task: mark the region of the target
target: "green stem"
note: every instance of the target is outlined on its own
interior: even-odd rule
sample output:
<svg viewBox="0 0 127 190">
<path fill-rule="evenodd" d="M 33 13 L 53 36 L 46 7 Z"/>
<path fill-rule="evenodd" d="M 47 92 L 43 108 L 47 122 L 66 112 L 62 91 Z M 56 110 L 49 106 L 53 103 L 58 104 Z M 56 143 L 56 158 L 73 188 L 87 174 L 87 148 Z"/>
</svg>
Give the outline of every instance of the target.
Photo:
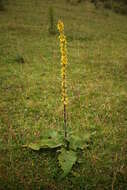
<svg viewBox="0 0 127 190">
<path fill-rule="evenodd" d="M 64 103 L 64 137 L 66 142 L 67 136 L 67 116 L 66 109 L 66 105 Z"/>
</svg>

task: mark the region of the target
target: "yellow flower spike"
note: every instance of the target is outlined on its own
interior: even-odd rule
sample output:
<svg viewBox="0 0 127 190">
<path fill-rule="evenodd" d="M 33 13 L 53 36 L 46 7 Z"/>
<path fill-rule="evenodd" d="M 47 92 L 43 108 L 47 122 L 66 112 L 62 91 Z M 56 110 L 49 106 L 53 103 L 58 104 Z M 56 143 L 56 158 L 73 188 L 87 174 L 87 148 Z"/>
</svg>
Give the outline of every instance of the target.
<svg viewBox="0 0 127 190">
<path fill-rule="evenodd" d="M 66 81 L 66 73 L 67 57 L 67 45 L 66 36 L 64 34 L 64 23 L 60 20 L 59 19 L 57 26 L 59 33 L 60 46 L 61 58 L 61 64 L 62 66 L 61 71 L 62 83 L 61 81 L 62 95 L 62 100 L 64 108 L 64 124 L 65 138 L 66 140 L 67 134 L 66 130 L 67 124 L 67 114 L 66 107 L 68 103 L 68 101 L 66 89 L 67 88 Z"/>
<path fill-rule="evenodd" d="M 64 25 L 62 21 L 60 20 L 59 19 L 57 27 L 60 33 L 61 31 L 61 34 L 64 30 Z"/>
</svg>

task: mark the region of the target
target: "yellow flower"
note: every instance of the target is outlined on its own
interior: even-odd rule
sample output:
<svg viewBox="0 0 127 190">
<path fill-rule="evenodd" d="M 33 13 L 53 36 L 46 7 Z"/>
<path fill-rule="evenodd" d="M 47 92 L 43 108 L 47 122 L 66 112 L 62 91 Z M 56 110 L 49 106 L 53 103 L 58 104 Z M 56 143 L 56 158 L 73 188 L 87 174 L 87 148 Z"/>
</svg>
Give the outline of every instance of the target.
<svg viewBox="0 0 127 190">
<path fill-rule="evenodd" d="M 59 32 L 63 32 L 64 30 L 64 25 L 62 21 L 60 19 L 58 22 L 57 28 L 58 27 Z"/>
<path fill-rule="evenodd" d="M 62 101 L 65 106 L 66 106 L 68 101 L 67 100 L 66 85 L 66 73 L 67 57 L 67 45 L 66 36 L 64 34 L 64 25 L 62 21 L 60 20 L 59 19 L 57 27 L 59 31 L 60 35 L 59 34 L 60 43 L 61 59 L 61 64 L 62 66 L 61 71 L 62 83 L 61 81 L 62 93 Z"/>
</svg>

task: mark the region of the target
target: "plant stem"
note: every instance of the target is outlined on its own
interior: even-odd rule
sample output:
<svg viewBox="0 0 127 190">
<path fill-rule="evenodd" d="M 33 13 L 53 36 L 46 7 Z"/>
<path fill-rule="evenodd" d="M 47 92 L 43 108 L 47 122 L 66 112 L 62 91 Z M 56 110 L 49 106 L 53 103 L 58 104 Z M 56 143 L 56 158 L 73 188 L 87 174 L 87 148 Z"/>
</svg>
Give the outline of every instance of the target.
<svg viewBox="0 0 127 190">
<path fill-rule="evenodd" d="M 64 136 L 66 142 L 67 136 L 67 118 L 66 105 L 64 103 Z"/>
</svg>

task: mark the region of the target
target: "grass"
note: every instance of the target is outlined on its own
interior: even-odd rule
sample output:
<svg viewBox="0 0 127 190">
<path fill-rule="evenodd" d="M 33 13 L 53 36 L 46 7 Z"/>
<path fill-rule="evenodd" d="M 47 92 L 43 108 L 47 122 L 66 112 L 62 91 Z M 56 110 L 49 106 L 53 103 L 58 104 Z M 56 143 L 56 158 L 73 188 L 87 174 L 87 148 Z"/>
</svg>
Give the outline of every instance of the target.
<svg viewBox="0 0 127 190">
<path fill-rule="evenodd" d="M 61 96 L 60 57 L 58 36 L 50 36 L 48 32 L 48 10 L 52 3 L 51 1 L 18 0 L 12 1 L 8 0 L 5 11 L 0 12 L 0 115 L 0 190 L 9 189 L 16 189 L 72 190 L 70 189 L 81 190 L 125 190 L 127 186 L 127 142 L 126 138 L 127 132 L 127 73 L 127 37 L 126 33 L 127 29 L 127 17 L 118 15 L 109 11 L 101 9 L 97 11 L 92 4 L 83 2 L 77 6 L 67 4 L 64 0 L 59 1 L 55 0 L 53 5 L 57 19 L 62 18 L 65 24 L 65 28 L 68 41 L 68 54 L 69 58 L 68 73 L 68 94 L 69 98 L 68 115 L 68 130 L 72 129 L 75 133 L 87 130 L 95 133 L 93 141 L 90 146 L 90 148 L 85 150 L 80 164 L 76 164 L 67 178 L 62 181 L 58 180 L 61 170 L 57 164 L 57 156 L 55 152 L 46 151 L 37 153 L 23 148 L 22 145 L 37 139 L 44 133 L 45 129 L 50 128 L 55 130 L 62 129 L 63 122 L 62 111 Z"/>
</svg>

